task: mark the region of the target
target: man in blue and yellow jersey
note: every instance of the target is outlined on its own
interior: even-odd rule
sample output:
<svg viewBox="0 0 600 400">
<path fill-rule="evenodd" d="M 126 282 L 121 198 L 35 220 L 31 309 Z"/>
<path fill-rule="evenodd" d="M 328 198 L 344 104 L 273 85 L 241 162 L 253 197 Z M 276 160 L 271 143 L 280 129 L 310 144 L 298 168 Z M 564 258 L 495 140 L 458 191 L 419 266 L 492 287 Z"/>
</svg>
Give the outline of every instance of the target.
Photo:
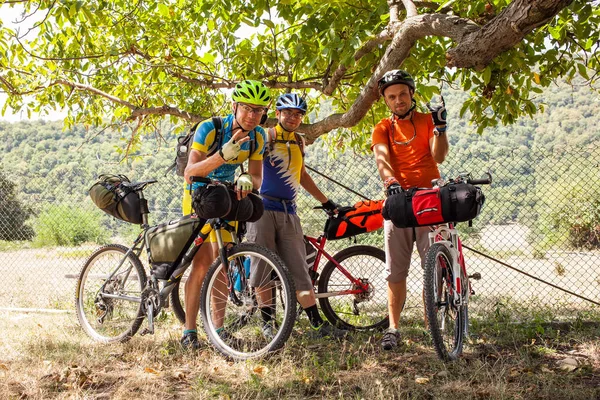
<svg viewBox="0 0 600 400">
<path fill-rule="evenodd" d="M 215 141 L 216 131 L 212 118 L 200 124 L 196 131 L 184 175 L 186 183 L 183 201 L 183 215 L 192 213 L 191 198 L 189 193 L 191 176 L 200 176 L 223 182 L 233 182 L 236 169 L 248 159 L 248 173 L 240 175 L 236 183 L 237 198 L 243 198 L 255 188 L 260 188 L 262 177 L 262 162 L 266 138 L 265 132 L 259 125 L 266 114 L 271 98 L 269 89 L 260 82 L 251 80 L 246 80 L 237 84 L 232 94 L 232 108 L 233 113 L 222 119 L 220 147 L 214 152 L 209 152 Z M 186 348 L 199 348 L 197 333 L 197 316 L 199 307 L 201 286 L 209 266 L 219 256 L 216 235 L 213 231 L 207 241 L 208 245 L 201 246 L 192 262 L 192 268 L 185 285 L 185 307 L 186 317 L 185 328 L 181 343 Z M 232 242 L 231 232 L 220 230 L 224 242 Z M 192 190 L 201 184 L 193 183 Z"/>
<path fill-rule="evenodd" d="M 343 337 L 347 332 L 336 328 L 321 318 L 316 303 L 314 288 L 308 273 L 308 266 L 306 262 L 306 252 L 300 220 L 296 213 L 296 196 L 300 185 L 305 189 L 328 210 L 334 211 L 337 206 L 322 193 L 308 174 L 304 165 L 304 141 L 295 131 L 300 125 L 307 110 L 306 101 L 296 94 L 288 93 L 279 97 L 276 103 L 276 114 L 278 122 L 275 128 L 269 129 L 263 164 L 263 179 L 260 193 L 263 200 L 265 212 L 257 222 L 248 224 L 247 240 L 255 242 L 277 252 L 284 262 L 293 277 L 298 301 L 308 316 L 315 337 Z M 271 291 L 263 290 L 257 289 L 260 310 L 263 320 L 263 334 L 268 338 L 273 336 L 274 311 L 270 297 Z M 268 271 L 253 260 L 251 267 L 250 284 L 257 287 Z"/>
</svg>

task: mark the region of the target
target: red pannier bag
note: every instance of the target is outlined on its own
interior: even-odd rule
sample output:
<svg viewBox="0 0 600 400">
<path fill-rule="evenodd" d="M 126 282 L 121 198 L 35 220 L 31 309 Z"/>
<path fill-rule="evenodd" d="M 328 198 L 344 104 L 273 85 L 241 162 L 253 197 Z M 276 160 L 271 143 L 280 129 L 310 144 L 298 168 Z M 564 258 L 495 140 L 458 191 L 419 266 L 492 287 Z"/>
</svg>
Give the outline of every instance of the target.
<svg viewBox="0 0 600 400">
<path fill-rule="evenodd" d="M 383 227 L 383 219 L 382 212 L 383 200 L 368 200 L 366 201 L 361 201 L 350 207 L 342 207 L 338 209 L 338 214 L 333 217 L 328 219 L 324 229 L 326 238 L 330 240 L 342 239 L 364 233 L 370 232 L 379 229 Z"/>
<path fill-rule="evenodd" d="M 384 219 L 391 220 L 396 227 L 400 228 L 433 225 L 449 222 L 461 222 L 470 221 L 478 216 L 485 201 L 485 197 L 480 187 L 465 183 L 445 185 L 439 188 L 430 189 L 412 188 L 388 197 L 384 203 L 382 213 Z"/>
</svg>

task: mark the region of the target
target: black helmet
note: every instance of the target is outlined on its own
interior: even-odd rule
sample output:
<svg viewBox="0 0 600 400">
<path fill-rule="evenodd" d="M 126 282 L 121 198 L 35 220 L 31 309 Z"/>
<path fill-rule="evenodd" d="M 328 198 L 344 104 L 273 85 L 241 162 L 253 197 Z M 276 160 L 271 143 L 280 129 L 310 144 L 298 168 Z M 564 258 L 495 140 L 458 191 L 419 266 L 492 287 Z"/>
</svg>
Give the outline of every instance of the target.
<svg viewBox="0 0 600 400">
<path fill-rule="evenodd" d="M 414 94 L 415 88 L 415 83 L 411 75 L 405 71 L 401 70 L 392 70 L 387 72 L 386 72 L 378 82 L 378 88 L 381 95 L 383 95 L 384 90 L 388 87 L 392 85 L 399 84 L 404 84 L 410 87 Z"/>
</svg>

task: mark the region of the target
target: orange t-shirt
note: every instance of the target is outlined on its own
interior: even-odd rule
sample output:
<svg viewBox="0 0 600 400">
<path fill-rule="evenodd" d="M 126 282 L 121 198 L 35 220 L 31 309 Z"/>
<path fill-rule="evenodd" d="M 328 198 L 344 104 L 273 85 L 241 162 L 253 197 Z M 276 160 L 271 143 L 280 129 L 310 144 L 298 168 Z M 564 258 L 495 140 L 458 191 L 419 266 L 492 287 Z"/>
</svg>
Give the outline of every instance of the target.
<svg viewBox="0 0 600 400">
<path fill-rule="evenodd" d="M 377 144 L 386 144 L 390 152 L 390 164 L 394 171 L 394 175 L 404 189 L 412 187 L 431 187 L 431 180 L 440 178 L 438 167 L 431 154 L 429 141 L 433 136 L 434 125 L 430 114 L 414 112 L 411 123 L 410 119 L 404 120 L 388 118 L 382 120 L 373 128 L 371 150 Z M 402 144 L 408 142 L 414 136 L 416 131 L 416 136 L 410 143 Z"/>
</svg>

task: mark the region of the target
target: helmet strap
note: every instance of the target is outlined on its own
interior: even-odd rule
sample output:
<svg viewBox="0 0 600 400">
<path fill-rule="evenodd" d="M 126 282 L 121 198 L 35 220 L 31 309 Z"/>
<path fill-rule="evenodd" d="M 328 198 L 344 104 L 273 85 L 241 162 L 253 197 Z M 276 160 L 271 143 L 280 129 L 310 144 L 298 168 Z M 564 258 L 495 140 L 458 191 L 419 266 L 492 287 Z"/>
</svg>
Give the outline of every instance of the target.
<svg viewBox="0 0 600 400">
<path fill-rule="evenodd" d="M 238 108 L 237 105 L 237 101 L 234 106 L 234 119 L 237 125 L 242 131 L 243 132 L 248 132 L 251 130 L 246 130 L 237 119 L 237 112 Z M 233 132 L 233 129 L 232 130 Z"/>
<path fill-rule="evenodd" d="M 292 133 L 293 131 L 288 129 L 281 124 L 282 123 L 278 121 L 277 125 L 279 125 L 282 129 L 283 131 L 288 133 Z"/>
<path fill-rule="evenodd" d="M 406 113 L 402 114 L 393 113 L 397 118 L 401 119 L 405 119 L 416 107 L 416 102 L 413 97 L 411 100 L 412 105 Z"/>
</svg>

